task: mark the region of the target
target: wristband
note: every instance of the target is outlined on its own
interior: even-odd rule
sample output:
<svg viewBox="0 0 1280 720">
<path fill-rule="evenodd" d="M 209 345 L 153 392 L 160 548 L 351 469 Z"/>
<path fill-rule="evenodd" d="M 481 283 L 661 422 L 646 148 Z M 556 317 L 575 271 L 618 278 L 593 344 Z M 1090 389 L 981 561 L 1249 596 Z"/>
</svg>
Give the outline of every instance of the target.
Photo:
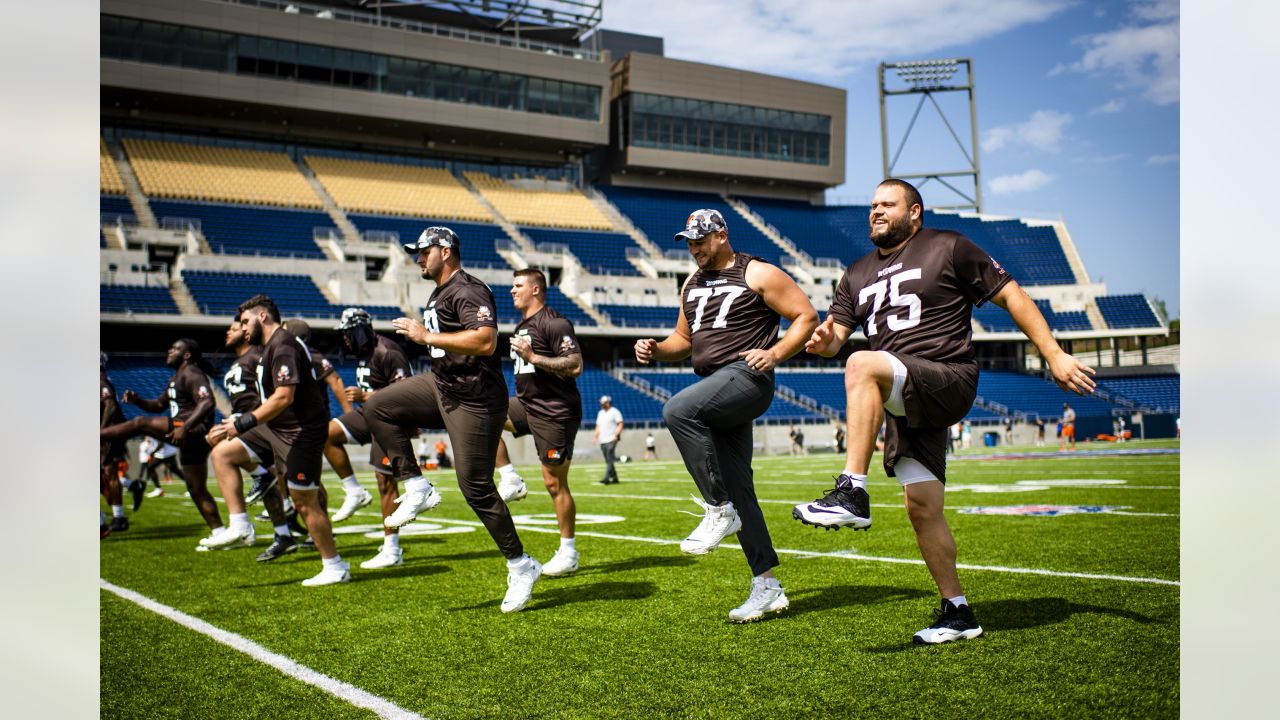
<svg viewBox="0 0 1280 720">
<path fill-rule="evenodd" d="M 238 434 L 242 434 L 257 425 L 257 418 L 251 413 L 244 413 L 236 418 L 233 424 Z"/>
</svg>

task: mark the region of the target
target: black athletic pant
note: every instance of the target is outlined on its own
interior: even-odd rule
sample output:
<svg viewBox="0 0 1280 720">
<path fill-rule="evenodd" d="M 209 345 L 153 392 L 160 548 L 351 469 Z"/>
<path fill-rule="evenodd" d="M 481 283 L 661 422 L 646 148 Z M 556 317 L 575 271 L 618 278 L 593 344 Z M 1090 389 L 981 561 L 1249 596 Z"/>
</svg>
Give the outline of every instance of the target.
<svg viewBox="0 0 1280 720">
<path fill-rule="evenodd" d="M 433 373 L 425 373 L 393 384 L 376 392 L 364 406 L 364 414 L 374 438 L 388 454 L 395 478 L 402 480 L 422 475 L 410 440 L 410 430 L 420 427 L 447 430 L 454 453 L 454 465 L 460 490 L 505 557 L 511 560 L 525 553 L 506 505 L 501 499 L 493 482 L 497 446 L 506 420 L 506 405 L 490 414 L 461 407 L 445 409 Z"/>
<path fill-rule="evenodd" d="M 605 442 L 600 445 L 603 457 L 606 464 L 606 469 L 604 477 L 602 480 L 605 484 L 610 484 L 620 482 L 615 468 L 616 458 L 616 449 L 617 441 L 612 442 Z"/>
<path fill-rule="evenodd" d="M 738 538 L 753 574 L 759 575 L 779 564 L 754 489 L 751 463 L 753 452 L 752 421 L 768 410 L 773 398 L 774 377 L 772 372 L 764 373 L 750 369 L 744 361 L 735 361 L 671 397 L 664 407 L 664 419 L 705 502 L 715 506 L 731 500 L 743 524 Z"/>
<path fill-rule="evenodd" d="M 175 456 L 171 456 L 164 458 L 153 458 L 145 465 L 143 477 L 139 478 L 145 482 L 149 481 L 154 484 L 156 488 L 161 488 L 161 483 L 158 476 L 157 469 L 160 466 L 167 466 L 171 475 L 175 476 L 180 480 L 185 481 L 185 477 L 179 467 Z"/>
</svg>

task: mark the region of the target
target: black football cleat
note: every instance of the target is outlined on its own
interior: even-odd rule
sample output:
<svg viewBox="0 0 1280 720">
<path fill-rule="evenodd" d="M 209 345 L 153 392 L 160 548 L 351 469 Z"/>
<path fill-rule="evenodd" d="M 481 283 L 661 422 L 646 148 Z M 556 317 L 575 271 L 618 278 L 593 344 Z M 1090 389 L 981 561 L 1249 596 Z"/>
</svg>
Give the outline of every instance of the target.
<svg viewBox="0 0 1280 720">
<path fill-rule="evenodd" d="M 978 623 L 969 605 L 954 606 L 949 600 L 943 599 L 941 605 L 941 609 L 934 611 L 937 617 L 934 623 L 913 635 L 913 644 L 938 644 L 963 639 L 971 639 L 979 636 L 984 632 Z"/>
<path fill-rule="evenodd" d="M 865 489 L 853 486 L 842 474 L 836 481 L 835 487 L 822 498 L 810 503 L 804 503 L 794 506 L 792 514 L 793 518 L 809 525 L 837 530 L 842 527 L 850 527 L 854 529 L 868 529 L 872 523 L 869 505 L 869 497 Z"/>
<path fill-rule="evenodd" d="M 284 555 L 297 551 L 298 544 L 292 536 L 281 535 L 277 534 L 274 537 L 272 544 L 256 557 L 256 561 L 261 562 L 268 562 L 276 559 Z"/>
</svg>

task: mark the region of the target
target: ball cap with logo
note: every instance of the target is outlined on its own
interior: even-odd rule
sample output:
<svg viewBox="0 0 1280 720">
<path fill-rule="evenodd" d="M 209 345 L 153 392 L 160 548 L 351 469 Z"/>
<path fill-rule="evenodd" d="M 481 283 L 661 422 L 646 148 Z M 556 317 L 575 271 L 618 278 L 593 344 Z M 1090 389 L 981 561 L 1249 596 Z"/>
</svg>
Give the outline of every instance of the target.
<svg viewBox="0 0 1280 720">
<path fill-rule="evenodd" d="M 611 397 L 607 395 L 602 395 L 599 400 L 599 403 L 602 405 L 611 402 Z"/>
<path fill-rule="evenodd" d="M 712 209 L 699 209 L 690 214 L 686 221 L 685 230 L 675 234 L 675 242 L 682 242 L 688 240 L 697 240 L 712 232 L 727 232 L 727 226 L 719 211 Z"/>
<path fill-rule="evenodd" d="M 457 248 L 460 243 L 458 236 L 450 228 L 441 226 L 433 226 L 425 229 L 421 234 L 416 242 L 403 244 L 404 249 L 411 254 L 416 254 L 421 250 L 428 248 L 434 245 L 444 248 Z"/>
</svg>

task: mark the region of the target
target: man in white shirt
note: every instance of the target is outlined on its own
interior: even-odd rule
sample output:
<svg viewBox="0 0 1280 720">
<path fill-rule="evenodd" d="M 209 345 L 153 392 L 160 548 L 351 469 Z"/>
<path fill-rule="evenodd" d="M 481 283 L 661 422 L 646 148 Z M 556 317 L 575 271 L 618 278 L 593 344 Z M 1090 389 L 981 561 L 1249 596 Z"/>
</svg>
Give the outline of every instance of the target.
<svg viewBox="0 0 1280 720">
<path fill-rule="evenodd" d="M 612 406 L 610 395 L 603 395 L 599 401 L 601 409 L 597 412 L 596 425 L 593 435 L 593 442 L 599 444 L 606 464 L 606 473 L 600 484 L 615 484 L 619 482 L 615 467 L 616 458 L 615 451 L 624 424 L 623 417 L 619 410 Z"/>
</svg>

